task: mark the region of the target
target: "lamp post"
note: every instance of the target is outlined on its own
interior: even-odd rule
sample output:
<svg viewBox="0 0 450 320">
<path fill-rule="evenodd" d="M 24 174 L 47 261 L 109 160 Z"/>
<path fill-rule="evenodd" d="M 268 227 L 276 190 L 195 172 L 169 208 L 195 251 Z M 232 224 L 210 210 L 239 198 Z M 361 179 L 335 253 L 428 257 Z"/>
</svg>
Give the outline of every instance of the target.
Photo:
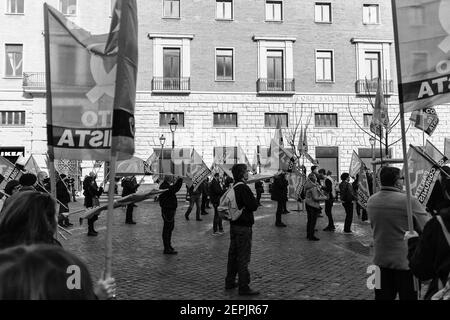
<svg viewBox="0 0 450 320">
<path fill-rule="evenodd" d="M 172 155 L 173 157 L 174 146 L 175 148 L 174 134 L 177 128 L 178 122 L 174 119 L 176 118 L 172 117 L 168 124 L 169 124 L 170 130 L 172 134 Z M 171 162 L 172 173 L 174 174 L 174 165 L 173 158 Z"/>
<path fill-rule="evenodd" d="M 163 134 L 162 134 L 159 139 L 161 146 L 160 164 L 159 173 L 162 173 L 163 155 L 163 149 L 166 139 Z"/>
<path fill-rule="evenodd" d="M 373 168 L 372 177 L 372 188 L 374 194 L 376 191 L 376 166 L 373 162 L 376 160 L 375 155 L 375 145 L 376 141 L 375 138 L 371 137 L 369 140 L 371 146 L 372 156 L 372 170 Z"/>
</svg>

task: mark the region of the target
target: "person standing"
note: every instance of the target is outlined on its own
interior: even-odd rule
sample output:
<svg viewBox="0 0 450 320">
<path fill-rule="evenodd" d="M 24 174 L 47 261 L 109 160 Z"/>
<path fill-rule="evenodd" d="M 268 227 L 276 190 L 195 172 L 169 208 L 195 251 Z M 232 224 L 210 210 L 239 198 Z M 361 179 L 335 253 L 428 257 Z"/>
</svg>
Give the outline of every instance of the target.
<svg viewBox="0 0 450 320">
<path fill-rule="evenodd" d="M 90 172 L 89 176 L 86 176 L 83 182 L 83 186 L 84 192 L 85 197 L 84 204 L 86 208 L 92 208 L 99 205 L 99 196 L 104 192 L 102 187 L 99 188 L 95 180 L 97 175 L 93 172 Z M 94 228 L 94 224 L 97 219 L 98 221 L 98 215 L 94 215 L 94 216 L 88 219 L 88 231 L 87 236 L 97 236 L 98 232 Z"/>
<path fill-rule="evenodd" d="M 127 177 L 123 178 L 121 185 L 123 189 L 122 190 L 122 197 L 128 196 L 128 195 L 136 193 L 137 189 L 139 188 L 139 184 L 138 184 L 135 176 L 130 176 L 132 177 Z M 128 224 L 136 224 L 136 223 L 133 219 L 133 209 L 136 205 L 133 203 L 126 205 L 126 218 L 125 223 Z"/>
<path fill-rule="evenodd" d="M 285 204 L 287 201 L 287 191 L 283 190 L 288 187 L 284 185 L 286 180 L 283 172 L 281 171 L 278 175 L 274 177 L 274 181 L 271 188 L 272 192 L 271 199 L 277 202 L 276 219 L 275 226 L 280 227 L 286 227 L 286 224 L 282 223 L 281 216 L 284 212 L 285 208 Z"/>
<path fill-rule="evenodd" d="M 213 235 L 217 235 L 225 233 L 224 232 L 222 222 L 222 220 L 218 213 L 218 208 L 220 201 L 221 196 L 225 193 L 220 183 L 219 178 L 219 173 L 215 173 L 213 179 L 210 183 L 210 188 L 209 192 L 211 201 L 212 204 L 214 209 L 213 230 Z"/>
<path fill-rule="evenodd" d="M 186 213 L 185 214 L 185 219 L 189 221 L 189 216 L 194 206 L 194 203 L 196 206 L 196 221 L 202 221 L 201 217 L 200 219 L 201 206 L 202 190 L 202 186 L 200 185 L 195 191 L 193 186 L 189 187 L 188 191 L 190 198 L 189 202 L 189 206 Z"/>
<path fill-rule="evenodd" d="M 336 189 L 335 184 L 336 184 L 333 178 L 332 177 L 332 173 L 331 171 L 327 171 L 326 173 L 324 190 L 328 198 L 325 202 L 325 213 L 328 219 L 328 223 L 327 227 L 322 230 L 325 231 L 335 231 L 335 228 L 332 213 L 332 209 L 334 201 L 336 197 Z"/>
<path fill-rule="evenodd" d="M 344 224 L 344 228 L 343 232 L 348 234 L 352 233 L 351 227 L 353 216 L 353 202 L 355 199 L 355 194 L 353 190 L 352 186 L 349 182 L 351 176 L 347 173 L 343 173 L 341 176 L 341 182 L 339 185 L 341 201 L 343 206 L 345 210 L 346 215 Z"/>
<path fill-rule="evenodd" d="M 316 176 L 313 173 L 309 174 L 304 187 L 305 191 L 305 203 L 307 214 L 307 239 L 311 241 L 316 241 L 321 240 L 314 235 L 317 218 L 322 210 L 320 205 L 320 201 L 324 201 L 328 199 L 321 191 L 321 187 L 318 183 Z"/>
<path fill-rule="evenodd" d="M 172 233 L 174 228 L 175 223 L 174 220 L 178 202 L 177 200 L 176 193 L 182 188 L 183 178 L 178 178 L 175 183 L 171 184 L 176 177 L 169 176 L 165 176 L 163 182 L 158 189 L 167 190 L 160 195 L 158 199 L 161 208 L 161 212 L 163 220 L 163 227 L 162 236 L 164 248 L 163 254 L 177 254 L 177 253 L 171 244 Z"/>
<path fill-rule="evenodd" d="M 408 229 L 407 196 L 403 191 L 403 178 L 399 169 L 395 167 L 382 167 L 380 172 L 381 190 L 369 198 L 367 205 L 367 210 L 373 231 L 374 247 L 374 256 L 373 261 L 374 265 L 378 266 L 380 271 L 380 288 L 375 290 L 375 300 L 394 300 L 398 294 L 400 300 L 416 300 L 417 296 L 414 288 L 413 275 L 409 267 L 407 258 L 408 252 L 408 248 L 407 243 L 404 238 L 405 233 Z M 411 202 L 413 217 L 417 231 L 421 233 L 425 224 L 429 220 L 430 216 L 416 198 L 411 197 Z"/>
<path fill-rule="evenodd" d="M 261 180 L 259 180 L 255 182 L 255 184 L 256 198 L 258 206 L 262 206 L 261 201 L 260 203 L 262 193 L 264 192 L 264 188 L 263 181 Z"/>
<path fill-rule="evenodd" d="M 202 182 L 201 187 L 200 187 L 202 192 L 201 209 L 201 215 L 207 215 L 208 213 L 206 210 L 207 206 L 208 208 L 209 188 L 209 183 L 208 178 Z"/>
<path fill-rule="evenodd" d="M 66 174 L 56 174 L 56 180 L 57 178 L 56 187 L 56 196 L 58 201 L 60 202 L 58 218 L 58 224 L 63 227 L 69 227 L 73 225 L 69 220 L 68 216 L 65 216 L 64 213 L 69 212 L 69 204 L 71 196 L 68 189 L 64 179 L 66 179 Z"/>
<path fill-rule="evenodd" d="M 251 296 L 260 294 L 259 292 L 251 289 L 249 286 L 250 282 L 250 275 L 248 269 L 248 265 L 250 262 L 252 239 L 252 227 L 254 223 L 254 217 L 253 212 L 258 209 L 257 203 L 252 191 L 245 182 L 249 178 L 246 164 L 235 164 L 231 169 L 235 183 L 234 184 L 237 207 L 243 210 L 241 216 L 234 221 L 230 221 L 230 245 L 228 253 L 227 274 L 225 280 L 225 289 L 229 290 L 239 286 L 239 295 Z M 236 275 L 238 275 L 238 283 L 236 283 Z"/>
</svg>

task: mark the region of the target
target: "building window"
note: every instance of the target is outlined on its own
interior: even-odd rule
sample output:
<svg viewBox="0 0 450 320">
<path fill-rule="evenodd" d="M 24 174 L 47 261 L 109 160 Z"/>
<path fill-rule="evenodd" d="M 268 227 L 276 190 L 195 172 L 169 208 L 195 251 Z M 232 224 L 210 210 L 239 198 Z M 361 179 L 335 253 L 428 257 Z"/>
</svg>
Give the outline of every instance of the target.
<svg viewBox="0 0 450 320">
<path fill-rule="evenodd" d="M 5 75 L 7 77 L 22 77 L 23 54 L 23 46 L 14 44 L 14 45 L 7 44 L 5 47 Z"/>
<path fill-rule="evenodd" d="M 23 14 L 24 12 L 24 0 L 7 0 L 7 13 L 10 14 Z"/>
<path fill-rule="evenodd" d="M 213 126 L 216 127 L 237 127 L 237 113 L 214 113 L 213 116 Z"/>
<path fill-rule="evenodd" d="M 233 70 L 234 66 L 233 59 L 233 49 L 216 49 L 216 80 L 233 80 Z"/>
<path fill-rule="evenodd" d="M 230 20 L 233 19 L 233 4 L 232 0 L 216 0 L 216 19 Z"/>
<path fill-rule="evenodd" d="M 315 3 L 315 22 L 322 23 L 331 23 L 331 3 Z"/>
<path fill-rule="evenodd" d="M 272 1 L 266 0 L 266 21 L 282 21 L 282 1 Z"/>
<path fill-rule="evenodd" d="M 331 171 L 333 179 L 338 180 L 339 175 L 338 168 L 339 156 L 338 147 L 333 147 L 317 146 L 315 149 L 316 160 L 319 162 L 319 169 L 323 169 Z"/>
<path fill-rule="evenodd" d="M 0 125 L 3 126 L 25 126 L 25 111 L 0 111 Z"/>
<path fill-rule="evenodd" d="M 180 0 L 163 0 L 163 16 L 166 18 L 179 18 L 180 16 Z"/>
<path fill-rule="evenodd" d="M 288 113 L 265 113 L 265 127 L 272 128 L 276 128 L 278 121 L 280 121 L 281 127 L 286 128 L 288 127 Z"/>
<path fill-rule="evenodd" d="M 175 90 L 180 89 L 180 48 L 163 48 L 163 82 L 164 89 L 171 90 Z"/>
<path fill-rule="evenodd" d="M 412 6 L 410 7 L 409 8 L 409 19 L 410 25 L 415 26 L 423 26 L 425 23 L 425 10 L 423 6 Z"/>
<path fill-rule="evenodd" d="M 75 0 L 60 0 L 59 4 L 60 6 L 60 11 L 65 15 L 76 15 L 77 13 L 77 1 Z"/>
<path fill-rule="evenodd" d="M 364 113 L 366 114 L 363 114 L 363 123 L 364 127 L 370 128 L 370 124 L 372 120 L 372 114 L 368 113 Z"/>
<path fill-rule="evenodd" d="M 283 63 L 283 51 L 279 50 L 268 50 L 267 53 L 267 90 L 283 90 L 284 68 Z"/>
<path fill-rule="evenodd" d="M 331 51 L 321 50 L 317 50 L 316 53 L 316 81 L 319 82 L 331 82 L 334 80 L 333 67 L 333 52 Z"/>
<path fill-rule="evenodd" d="M 364 79 L 371 80 L 379 78 L 380 73 L 381 75 L 380 68 L 380 52 L 374 52 L 366 51 L 364 54 Z"/>
<path fill-rule="evenodd" d="M 379 24 L 379 5 L 377 4 L 364 4 L 363 7 L 363 23 L 366 24 Z"/>
<path fill-rule="evenodd" d="M 337 113 L 316 113 L 315 116 L 315 126 L 318 127 L 338 127 L 337 120 Z"/>
<path fill-rule="evenodd" d="M 164 112 L 160 112 L 160 116 L 159 125 L 161 127 L 169 126 L 169 123 L 173 117 L 178 123 L 179 128 L 180 127 L 184 127 L 184 113 L 182 112 L 172 113 Z"/>
</svg>

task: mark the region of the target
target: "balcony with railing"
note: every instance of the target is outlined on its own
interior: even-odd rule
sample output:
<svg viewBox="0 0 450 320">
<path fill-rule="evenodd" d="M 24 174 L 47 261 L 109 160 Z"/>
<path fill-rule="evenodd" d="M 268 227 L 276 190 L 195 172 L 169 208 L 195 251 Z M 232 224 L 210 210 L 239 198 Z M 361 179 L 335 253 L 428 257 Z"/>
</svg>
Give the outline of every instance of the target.
<svg viewBox="0 0 450 320">
<path fill-rule="evenodd" d="M 165 77 L 154 77 L 152 80 L 152 91 L 155 93 L 190 93 L 190 77 L 171 78 Z"/>
<path fill-rule="evenodd" d="M 260 94 L 287 94 L 291 95 L 295 93 L 295 79 L 275 79 L 259 78 L 257 81 L 257 92 Z"/>
<path fill-rule="evenodd" d="M 23 84 L 22 84 L 24 92 L 31 93 L 45 93 L 46 91 L 46 79 L 45 72 L 24 72 L 23 75 Z"/>
<path fill-rule="evenodd" d="M 378 87 L 378 79 L 375 79 L 371 80 L 357 80 L 355 84 L 355 86 L 356 94 L 363 95 L 375 95 L 377 91 Z M 394 87 L 393 80 L 383 80 L 382 82 L 381 80 L 384 95 L 390 95 L 394 94 Z"/>
</svg>

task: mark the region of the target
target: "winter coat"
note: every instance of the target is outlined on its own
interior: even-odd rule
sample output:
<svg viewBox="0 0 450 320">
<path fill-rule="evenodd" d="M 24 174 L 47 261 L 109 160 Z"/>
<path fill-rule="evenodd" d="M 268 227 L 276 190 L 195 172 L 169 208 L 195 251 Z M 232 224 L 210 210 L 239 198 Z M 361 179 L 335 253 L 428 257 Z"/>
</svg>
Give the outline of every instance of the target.
<svg viewBox="0 0 450 320">
<path fill-rule="evenodd" d="M 180 190 L 182 186 L 183 180 L 184 179 L 180 178 L 172 185 L 171 185 L 166 181 L 165 181 L 160 185 L 159 189 L 163 190 L 166 189 L 168 190 L 161 194 L 160 194 L 158 198 L 159 202 L 161 208 L 168 209 L 176 209 L 177 207 L 177 200 L 176 193 Z"/>
<path fill-rule="evenodd" d="M 124 197 L 128 195 L 136 193 L 137 189 L 139 188 L 139 184 L 137 182 L 135 177 L 131 178 L 124 178 L 121 183 L 122 188 L 122 197 Z"/>
<path fill-rule="evenodd" d="M 58 200 L 65 206 L 61 206 L 60 204 L 60 213 L 64 212 L 68 212 L 69 210 L 63 207 L 66 206 L 68 209 L 68 204 L 70 201 L 70 194 L 68 191 L 66 186 L 62 180 L 58 180 L 56 184 L 56 194 L 57 200 Z"/>
<path fill-rule="evenodd" d="M 288 199 L 288 186 L 289 184 L 285 177 L 285 175 L 278 175 L 278 176 L 274 178 L 274 182 L 272 185 L 272 190 L 271 199 L 275 201 L 287 201 Z"/>
<path fill-rule="evenodd" d="M 229 223 L 232 225 L 236 225 L 250 227 L 254 224 L 254 216 L 253 212 L 257 210 L 258 206 L 256 199 L 253 193 L 246 183 L 239 185 L 235 187 L 236 202 L 239 209 L 244 208 L 242 213 L 240 217 L 236 220 Z"/>
<path fill-rule="evenodd" d="M 342 181 L 339 185 L 340 194 L 340 198 L 343 203 L 346 203 L 351 202 L 356 199 L 355 194 L 355 193 L 352 186 L 349 182 L 346 181 Z"/>
<path fill-rule="evenodd" d="M 309 206 L 318 209 L 321 209 L 320 202 L 328 199 L 327 196 L 323 195 L 320 191 L 321 186 L 317 184 L 314 183 L 308 179 L 305 184 L 304 188 L 305 192 L 305 204 Z"/>
<path fill-rule="evenodd" d="M 89 176 L 88 176 L 84 179 L 83 184 L 84 193 L 85 197 L 84 204 L 86 208 L 89 208 L 94 206 L 94 198 L 98 198 L 103 192 L 103 187 L 99 188 L 93 178 Z"/>
<path fill-rule="evenodd" d="M 214 179 L 210 182 L 209 191 L 211 202 L 214 205 L 218 205 L 220 201 L 221 196 L 223 195 L 224 191 L 220 184 L 220 182 L 216 179 Z"/>
</svg>

